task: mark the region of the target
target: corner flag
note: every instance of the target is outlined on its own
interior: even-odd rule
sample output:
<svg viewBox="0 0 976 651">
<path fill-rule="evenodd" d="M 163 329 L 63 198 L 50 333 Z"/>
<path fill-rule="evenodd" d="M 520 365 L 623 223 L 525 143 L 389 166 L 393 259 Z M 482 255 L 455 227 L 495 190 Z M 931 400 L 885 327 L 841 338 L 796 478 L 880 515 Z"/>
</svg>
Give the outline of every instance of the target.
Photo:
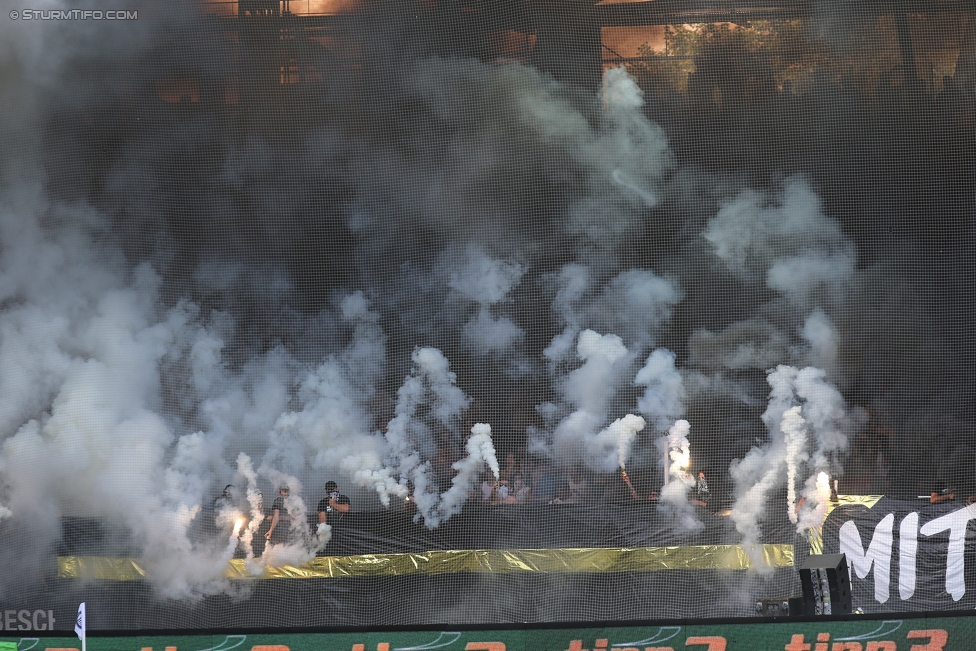
<svg viewBox="0 0 976 651">
<path fill-rule="evenodd" d="M 86 651 L 86 611 L 85 602 L 83 602 L 79 605 L 76 623 L 74 630 L 79 638 L 82 642 L 82 651 Z"/>
</svg>

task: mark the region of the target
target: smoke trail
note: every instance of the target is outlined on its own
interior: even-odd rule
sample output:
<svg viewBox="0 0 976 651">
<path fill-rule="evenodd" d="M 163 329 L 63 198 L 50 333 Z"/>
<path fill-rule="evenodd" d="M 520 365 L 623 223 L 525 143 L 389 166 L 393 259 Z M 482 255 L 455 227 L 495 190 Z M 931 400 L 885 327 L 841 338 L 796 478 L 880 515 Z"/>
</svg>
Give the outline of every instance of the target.
<svg viewBox="0 0 976 651">
<path fill-rule="evenodd" d="M 492 472 L 497 482 L 499 475 L 499 467 L 491 437 L 491 426 L 484 423 L 476 423 L 473 427 L 466 443 L 467 456 L 453 464 L 452 467 L 457 473 L 452 479 L 451 487 L 441 495 L 434 515 L 425 516 L 425 524 L 433 529 L 443 521 L 459 512 L 472 489 L 476 484 L 479 473 L 487 466 Z"/>
<path fill-rule="evenodd" d="M 688 473 L 690 465 L 690 455 L 689 442 L 687 436 L 690 431 L 690 423 L 685 420 L 677 420 L 669 430 L 667 438 L 670 462 L 669 473 L 672 478 L 682 478 Z"/>
<path fill-rule="evenodd" d="M 837 389 L 828 381 L 825 370 L 808 367 L 798 373 L 795 382 L 797 397 L 803 401 L 802 411 L 813 437 L 814 448 L 809 458 L 809 476 L 805 483 L 804 495 L 807 508 L 799 513 L 798 531 L 802 532 L 812 527 L 817 527 L 822 523 L 830 493 L 829 476 L 836 473 L 840 466 L 840 456 L 848 449 L 847 433 L 854 423 L 854 418 L 848 412 L 845 400 Z"/>
<path fill-rule="evenodd" d="M 812 457 L 812 463 L 814 472 L 831 470 L 831 466 L 837 462 L 837 455 L 847 448 L 847 433 L 850 419 L 843 396 L 827 379 L 827 373 L 822 369 L 807 367 L 797 373 L 795 383 L 797 397 L 803 401 L 803 415 L 808 422 L 813 435 L 815 446 Z"/>
<path fill-rule="evenodd" d="M 609 472 L 617 468 L 624 470 L 633 444 L 638 433 L 644 429 L 645 423 L 644 419 L 632 414 L 628 414 L 616 420 L 597 434 L 585 439 L 586 458 L 589 464 L 605 472 Z"/>
<path fill-rule="evenodd" d="M 787 504 L 788 516 L 791 522 L 797 524 L 797 507 L 796 488 L 797 474 L 809 457 L 806 450 L 807 438 L 805 429 L 806 423 L 801 415 L 801 409 L 798 405 L 785 411 L 780 426 L 784 434 L 786 447 L 787 483 Z"/>
<path fill-rule="evenodd" d="M 249 517 L 247 525 L 241 537 L 241 542 L 244 546 L 246 551 L 246 566 L 252 574 L 257 572 L 253 564 L 254 557 L 253 540 L 265 517 L 264 513 L 263 496 L 257 486 L 257 474 L 253 468 L 253 464 L 249 456 L 242 452 L 237 457 L 237 471 L 246 481 L 245 493 L 249 509 Z"/>
<path fill-rule="evenodd" d="M 761 572 L 771 571 L 765 565 L 758 547 L 761 540 L 761 522 L 766 512 L 770 492 L 782 484 L 787 453 L 785 437 L 782 426 L 786 412 L 794 406 L 793 382 L 798 372 L 795 368 L 781 365 L 767 375 L 767 380 L 771 388 L 768 405 L 762 417 L 769 432 L 769 441 L 764 446 L 751 448 L 745 457 L 732 463 L 730 470 L 736 489 L 736 498 L 732 508 L 731 518 L 743 539 L 742 543 L 752 562 L 752 566 Z"/>
<path fill-rule="evenodd" d="M 798 511 L 797 531 L 802 534 L 811 529 L 817 529 L 823 525 L 831 495 L 830 478 L 826 472 L 821 471 L 815 475 L 811 475 L 805 483 L 804 492 L 805 501 Z"/>
<path fill-rule="evenodd" d="M 441 522 L 443 516 L 455 513 L 458 505 L 456 493 L 451 493 L 452 502 L 446 510 L 438 513 L 441 499 L 429 477 L 430 463 L 421 456 L 419 447 L 428 443 L 428 423 L 439 425 L 453 431 L 462 411 L 469 406 L 470 400 L 456 385 L 456 375 L 449 370 L 449 363 L 440 351 L 432 348 L 417 348 L 413 354 L 414 369 L 400 388 L 395 417 L 390 422 L 386 432 L 392 463 L 390 474 L 399 477 L 398 494 L 406 497 L 408 484 L 413 485 L 412 496 L 418 510 L 418 516 L 432 529 Z M 477 445 L 473 451 L 487 459 L 494 456 L 493 449 L 490 457 Z M 427 408 L 427 415 L 422 419 L 417 417 L 420 406 Z"/>
<path fill-rule="evenodd" d="M 768 406 L 763 418 L 770 433 L 770 441 L 762 448 L 753 448 L 741 462 L 734 463 L 731 471 L 737 486 L 737 497 L 732 516 L 747 546 L 755 545 L 760 539 L 760 524 L 769 492 L 779 486 L 781 467 L 786 466 L 787 498 L 787 515 L 801 532 L 818 524 L 816 516 L 825 512 L 826 502 L 823 497 L 823 481 L 819 478 L 839 462 L 835 456 L 846 448 L 847 439 L 844 433 L 848 418 L 842 396 L 826 379 L 826 371 L 810 367 L 801 370 L 782 365 L 768 375 L 767 379 L 772 389 Z M 808 479 L 804 483 L 804 508 L 797 510 L 796 479 L 807 466 L 808 461 L 809 465 Z M 808 450 L 811 437 L 815 446 L 812 456 Z"/>
</svg>

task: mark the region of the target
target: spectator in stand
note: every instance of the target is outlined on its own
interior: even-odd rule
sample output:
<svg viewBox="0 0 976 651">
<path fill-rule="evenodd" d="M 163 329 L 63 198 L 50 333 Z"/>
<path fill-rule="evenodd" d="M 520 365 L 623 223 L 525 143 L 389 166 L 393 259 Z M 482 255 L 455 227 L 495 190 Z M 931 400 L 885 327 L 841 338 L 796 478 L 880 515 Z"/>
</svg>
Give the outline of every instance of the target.
<svg viewBox="0 0 976 651">
<path fill-rule="evenodd" d="M 945 480 L 940 479 L 936 481 L 930 494 L 930 503 L 937 504 L 955 500 L 955 488 L 949 485 Z"/>
<path fill-rule="evenodd" d="M 556 495 L 547 503 L 550 505 L 555 505 L 576 504 L 575 500 L 570 495 L 567 488 L 565 486 L 561 486 L 556 489 Z"/>
<path fill-rule="evenodd" d="M 221 511 L 235 505 L 236 499 L 236 489 L 232 484 L 228 484 L 224 488 L 222 492 L 214 501 L 214 510 L 219 513 Z"/>
<path fill-rule="evenodd" d="M 942 89 L 937 95 L 935 104 L 938 117 L 945 121 L 953 119 L 958 115 L 964 102 L 963 98 L 954 85 L 954 78 L 949 75 L 945 75 L 942 80 Z"/>
<path fill-rule="evenodd" d="M 514 452 L 507 452 L 504 463 L 500 469 L 500 480 L 507 481 L 512 481 L 515 475 L 522 471 L 522 465 Z"/>
<path fill-rule="evenodd" d="M 442 426 L 437 435 L 438 442 L 436 451 L 430 461 L 432 471 L 432 476 L 436 484 L 438 492 L 443 493 L 450 489 L 455 472 L 453 464 L 461 458 L 461 452 L 454 440 L 452 432 Z"/>
<path fill-rule="evenodd" d="M 523 505 L 529 503 L 531 499 L 531 488 L 526 481 L 523 473 L 518 473 L 515 478 L 513 486 L 515 501 L 516 505 Z"/>
<path fill-rule="evenodd" d="M 695 498 L 691 500 L 692 504 L 706 508 L 707 508 L 710 497 L 710 493 L 707 478 L 707 469 L 699 469 L 696 487 L 696 494 Z"/>
<path fill-rule="evenodd" d="M 955 491 L 951 488 L 946 488 L 938 491 L 933 491 L 930 495 L 930 503 L 937 504 L 949 501 L 955 501 Z"/>
<path fill-rule="evenodd" d="M 572 467 L 567 478 L 567 485 L 570 498 L 574 501 L 582 503 L 586 501 L 588 489 L 587 481 L 580 463 Z"/>
<path fill-rule="evenodd" d="M 238 489 L 233 484 L 227 484 L 222 492 L 213 502 L 215 532 L 219 531 L 222 535 L 228 534 L 234 527 L 238 519 L 242 520 L 241 530 L 246 527 L 249 520 L 249 512 L 248 505 Z"/>
<path fill-rule="evenodd" d="M 556 497 L 558 482 L 556 473 L 547 460 L 541 460 L 535 467 L 532 474 L 531 492 L 533 501 L 539 503 L 547 504 Z"/>
<path fill-rule="evenodd" d="M 631 476 L 625 471 L 616 471 L 605 474 L 604 499 L 610 503 L 619 504 L 632 504 L 634 501 L 642 499 L 639 493 L 634 485 Z"/>
<path fill-rule="evenodd" d="M 335 523 L 341 515 L 351 510 L 351 500 L 345 495 L 340 493 L 336 481 L 328 481 L 325 485 L 326 497 L 319 501 L 317 510 L 318 512 L 318 523 L 327 523 L 331 525 Z"/>
<path fill-rule="evenodd" d="M 498 503 L 504 505 L 513 505 L 517 504 L 517 499 L 508 480 L 500 480 L 499 485 Z"/>
<path fill-rule="evenodd" d="M 483 479 L 481 490 L 482 502 L 485 504 L 497 503 L 497 492 L 496 490 L 498 483 L 495 479 L 491 471 L 486 470 L 482 473 Z M 493 496 L 495 500 L 493 503 Z"/>
</svg>

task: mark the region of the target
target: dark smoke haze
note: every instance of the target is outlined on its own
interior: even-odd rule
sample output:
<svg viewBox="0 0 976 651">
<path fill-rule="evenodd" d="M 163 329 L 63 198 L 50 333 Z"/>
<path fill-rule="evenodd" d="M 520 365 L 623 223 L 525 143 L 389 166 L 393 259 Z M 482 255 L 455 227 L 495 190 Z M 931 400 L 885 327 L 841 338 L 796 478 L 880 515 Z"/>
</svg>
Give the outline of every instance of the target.
<svg viewBox="0 0 976 651">
<path fill-rule="evenodd" d="M 582 461 L 595 472 L 633 471 L 660 488 L 663 453 L 684 454 L 734 496 L 733 520 L 745 543 L 761 542 L 763 517 L 791 510 L 780 498 L 788 475 L 808 501 L 797 522 L 802 529 L 816 520 L 818 472 L 841 475 L 855 435 L 879 412 L 893 431 L 891 472 L 907 495 L 965 467 L 973 452 L 972 191 L 970 132 L 945 131 L 932 101 L 919 97 L 877 114 L 826 82 L 794 105 L 758 104 L 744 115 L 713 117 L 644 93 L 622 68 L 608 70 L 600 91 L 566 85 L 534 67 L 427 52 L 404 9 L 365 9 L 351 21 L 362 55 L 354 67 L 343 49 L 308 49 L 324 83 L 302 87 L 301 96 L 265 95 L 258 79 L 250 105 L 167 105 L 159 98 L 160 79 L 191 74 L 220 90 L 239 64 L 232 43 L 208 29 L 192 5 L 140 5 L 138 22 L 0 21 L 0 518 L 40 555 L 52 553 L 60 515 L 102 518 L 136 544 L 166 597 L 185 597 L 231 590 L 222 574 L 229 550 L 193 539 L 194 520 L 228 482 L 252 491 L 241 515 L 288 482 L 296 514 L 311 508 L 325 479 L 336 479 L 360 510 L 381 509 L 415 490 L 420 519 L 432 528 L 457 513 L 480 472 L 508 451 L 524 450 L 566 466 Z M 438 494 L 428 464 L 442 435 L 461 442 L 475 425 L 454 488 Z M 27 550 L 0 550 L 0 598 L 32 579 Z M 699 527 L 677 469 L 661 506 L 689 531 Z M 306 530 L 302 543 L 250 563 L 296 563 L 311 558 L 329 534 Z"/>
</svg>

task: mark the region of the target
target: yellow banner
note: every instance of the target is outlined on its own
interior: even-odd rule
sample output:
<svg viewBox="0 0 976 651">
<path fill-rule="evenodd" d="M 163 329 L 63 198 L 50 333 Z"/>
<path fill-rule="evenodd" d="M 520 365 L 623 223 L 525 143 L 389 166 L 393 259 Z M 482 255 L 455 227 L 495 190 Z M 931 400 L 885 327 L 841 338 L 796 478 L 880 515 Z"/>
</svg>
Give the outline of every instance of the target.
<svg viewBox="0 0 976 651">
<path fill-rule="evenodd" d="M 589 548 L 433 551 L 422 553 L 376 554 L 316 558 L 304 566 L 263 567 L 258 559 L 249 569 L 244 559 L 231 560 L 225 576 L 234 579 L 255 579 L 366 577 L 419 574 L 539 572 L 544 573 L 642 572 L 654 571 L 710 569 L 745 570 L 753 565 L 752 557 L 768 567 L 788 567 L 794 564 L 794 545 L 757 545 L 752 556 L 740 545 L 720 545 L 636 548 Z M 145 579 L 149 572 L 144 563 L 135 559 L 91 557 L 58 557 L 59 577 L 124 581 Z"/>
</svg>

